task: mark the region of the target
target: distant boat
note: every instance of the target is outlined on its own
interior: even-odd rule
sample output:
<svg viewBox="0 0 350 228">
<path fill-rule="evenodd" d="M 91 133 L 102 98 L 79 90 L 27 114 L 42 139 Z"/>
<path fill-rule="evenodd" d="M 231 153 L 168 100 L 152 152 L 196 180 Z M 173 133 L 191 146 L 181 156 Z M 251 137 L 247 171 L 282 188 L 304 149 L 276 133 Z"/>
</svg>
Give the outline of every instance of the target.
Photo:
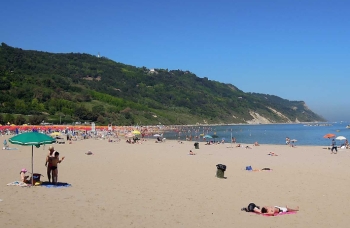
<svg viewBox="0 0 350 228">
<path fill-rule="evenodd" d="M 350 129 L 350 124 L 345 127 L 348 129 Z"/>
</svg>

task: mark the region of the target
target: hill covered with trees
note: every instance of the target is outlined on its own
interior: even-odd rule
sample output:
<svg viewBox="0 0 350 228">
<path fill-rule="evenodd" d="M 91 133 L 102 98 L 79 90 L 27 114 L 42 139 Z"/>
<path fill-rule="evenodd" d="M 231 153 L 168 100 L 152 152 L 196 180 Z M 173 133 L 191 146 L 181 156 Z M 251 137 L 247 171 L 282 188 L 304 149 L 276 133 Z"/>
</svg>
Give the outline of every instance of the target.
<svg viewBox="0 0 350 228">
<path fill-rule="evenodd" d="M 168 124 L 222 124 L 260 122 L 261 118 L 266 122 L 276 123 L 324 121 L 324 119 L 308 109 L 304 101 L 290 101 L 271 95 L 251 93 L 245 93 L 233 85 L 198 77 L 190 71 L 161 69 L 150 69 L 122 64 L 103 57 L 99 58 L 93 55 L 77 53 L 57 54 L 38 51 L 24 50 L 12 47 L 2 43 L 0 49 L 0 114 L 0 123 L 11 122 L 23 123 L 27 121 L 39 123 L 43 120 L 56 123 L 65 123 L 91 121 L 101 124 L 127 125 Z"/>
</svg>

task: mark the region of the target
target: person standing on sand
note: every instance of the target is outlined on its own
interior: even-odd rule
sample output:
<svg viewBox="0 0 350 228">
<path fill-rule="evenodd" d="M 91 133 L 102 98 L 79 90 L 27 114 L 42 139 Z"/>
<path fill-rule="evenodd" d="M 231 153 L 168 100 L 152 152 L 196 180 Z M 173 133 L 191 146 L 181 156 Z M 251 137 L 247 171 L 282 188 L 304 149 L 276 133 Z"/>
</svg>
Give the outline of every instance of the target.
<svg viewBox="0 0 350 228">
<path fill-rule="evenodd" d="M 235 137 L 232 137 L 231 141 L 232 143 L 236 143 L 236 141 Z"/>
<path fill-rule="evenodd" d="M 59 152 L 56 151 L 54 154 L 54 155 L 55 156 L 50 158 L 51 162 L 52 179 L 54 184 L 57 184 L 58 174 L 58 169 L 57 165 L 63 161 L 65 157 L 62 157 L 61 161 L 59 158 Z"/>
<path fill-rule="evenodd" d="M 347 138 L 345 141 L 345 145 L 348 150 L 349 144 Z"/>
<path fill-rule="evenodd" d="M 290 144 L 290 140 L 289 137 L 286 137 L 286 145 L 289 145 Z"/>
<path fill-rule="evenodd" d="M 47 171 L 48 181 L 51 182 L 51 168 L 52 164 L 51 161 L 53 160 L 49 159 L 55 156 L 54 155 L 55 150 L 53 146 L 50 146 L 49 149 L 49 153 L 46 158 L 45 166 L 47 167 Z"/>
<path fill-rule="evenodd" d="M 331 150 L 331 154 L 337 154 L 337 148 L 335 139 L 332 139 L 332 145 L 331 143 L 332 147 Z M 334 149 L 336 152 L 333 152 Z"/>
</svg>

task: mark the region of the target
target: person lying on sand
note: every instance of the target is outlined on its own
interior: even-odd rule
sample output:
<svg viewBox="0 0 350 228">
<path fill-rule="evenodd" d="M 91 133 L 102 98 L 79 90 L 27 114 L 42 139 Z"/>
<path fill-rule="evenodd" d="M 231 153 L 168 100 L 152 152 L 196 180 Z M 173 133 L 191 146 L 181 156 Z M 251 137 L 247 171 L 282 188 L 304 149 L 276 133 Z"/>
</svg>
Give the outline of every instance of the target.
<svg viewBox="0 0 350 228">
<path fill-rule="evenodd" d="M 266 155 L 275 156 L 279 156 L 273 152 L 270 152 Z"/>
<path fill-rule="evenodd" d="M 236 147 L 241 147 L 241 144 L 237 144 L 239 145 L 236 145 Z"/>
<path fill-rule="evenodd" d="M 246 145 L 245 149 L 253 149 L 251 147 L 247 146 Z"/>
<path fill-rule="evenodd" d="M 189 155 L 195 155 L 197 154 L 191 151 L 193 150 L 190 150 Z"/>
<path fill-rule="evenodd" d="M 253 169 L 252 171 L 260 172 L 261 171 L 272 171 L 272 169 L 270 168 L 265 168 L 261 169 Z"/>
<path fill-rule="evenodd" d="M 273 216 L 279 213 L 284 213 L 288 212 L 299 211 L 299 206 L 295 208 L 289 208 L 288 206 L 284 207 L 276 206 L 264 206 L 260 209 L 261 208 L 253 203 L 250 203 L 247 207 L 240 209 L 243 211 L 250 212 L 254 212 L 260 214 L 270 215 Z"/>
</svg>

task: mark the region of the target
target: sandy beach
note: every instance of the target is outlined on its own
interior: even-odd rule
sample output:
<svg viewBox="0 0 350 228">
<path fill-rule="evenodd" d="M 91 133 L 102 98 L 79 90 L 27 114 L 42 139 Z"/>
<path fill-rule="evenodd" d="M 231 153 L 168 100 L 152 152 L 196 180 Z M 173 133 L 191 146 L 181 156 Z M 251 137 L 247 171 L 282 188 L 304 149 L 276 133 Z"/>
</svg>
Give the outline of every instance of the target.
<svg viewBox="0 0 350 228">
<path fill-rule="evenodd" d="M 59 166 L 59 182 L 67 182 L 73 186 L 64 188 L 6 186 L 7 183 L 19 180 L 21 168 L 31 169 L 31 147 L 27 147 L 9 144 L 19 150 L 0 150 L 0 223 L 2 228 L 13 227 L 147 227 L 280 227 L 288 228 L 303 227 L 348 227 L 350 222 L 348 197 L 350 186 L 349 164 L 350 160 L 350 150 L 342 149 L 335 155 L 320 146 L 298 146 L 294 148 L 282 145 L 262 145 L 258 146 L 248 145 L 253 149 L 231 147 L 230 143 L 215 145 L 205 145 L 201 141 L 198 149 L 194 149 L 194 142 L 183 141 L 183 143 L 168 140 L 163 143 L 156 143 L 154 138 L 140 144 L 128 144 L 123 141 L 110 143 L 105 140 L 88 139 L 74 142 L 70 144 L 54 144 L 56 150 L 66 158 Z M 240 209 L 252 202 L 262 206 L 299 206 L 300 210 L 297 214 L 269 217 L 243 212 Z M 44 175 L 41 180 L 47 181 L 45 161 L 49 146 L 34 148 L 34 171 Z M 228 167 L 225 173 L 226 179 L 215 178 L 216 165 L 221 163 Z M 245 166 L 251 166 L 255 169 L 269 168 L 273 171 L 250 172 L 245 170 Z M 280 156 L 268 156 L 268 152 L 275 152 Z M 191 150 L 197 153 L 194 157 L 187 154 Z M 89 156 L 85 154 L 89 149 L 95 154 Z M 9 137 L 1 137 L 2 141 Z"/>
</svg>

